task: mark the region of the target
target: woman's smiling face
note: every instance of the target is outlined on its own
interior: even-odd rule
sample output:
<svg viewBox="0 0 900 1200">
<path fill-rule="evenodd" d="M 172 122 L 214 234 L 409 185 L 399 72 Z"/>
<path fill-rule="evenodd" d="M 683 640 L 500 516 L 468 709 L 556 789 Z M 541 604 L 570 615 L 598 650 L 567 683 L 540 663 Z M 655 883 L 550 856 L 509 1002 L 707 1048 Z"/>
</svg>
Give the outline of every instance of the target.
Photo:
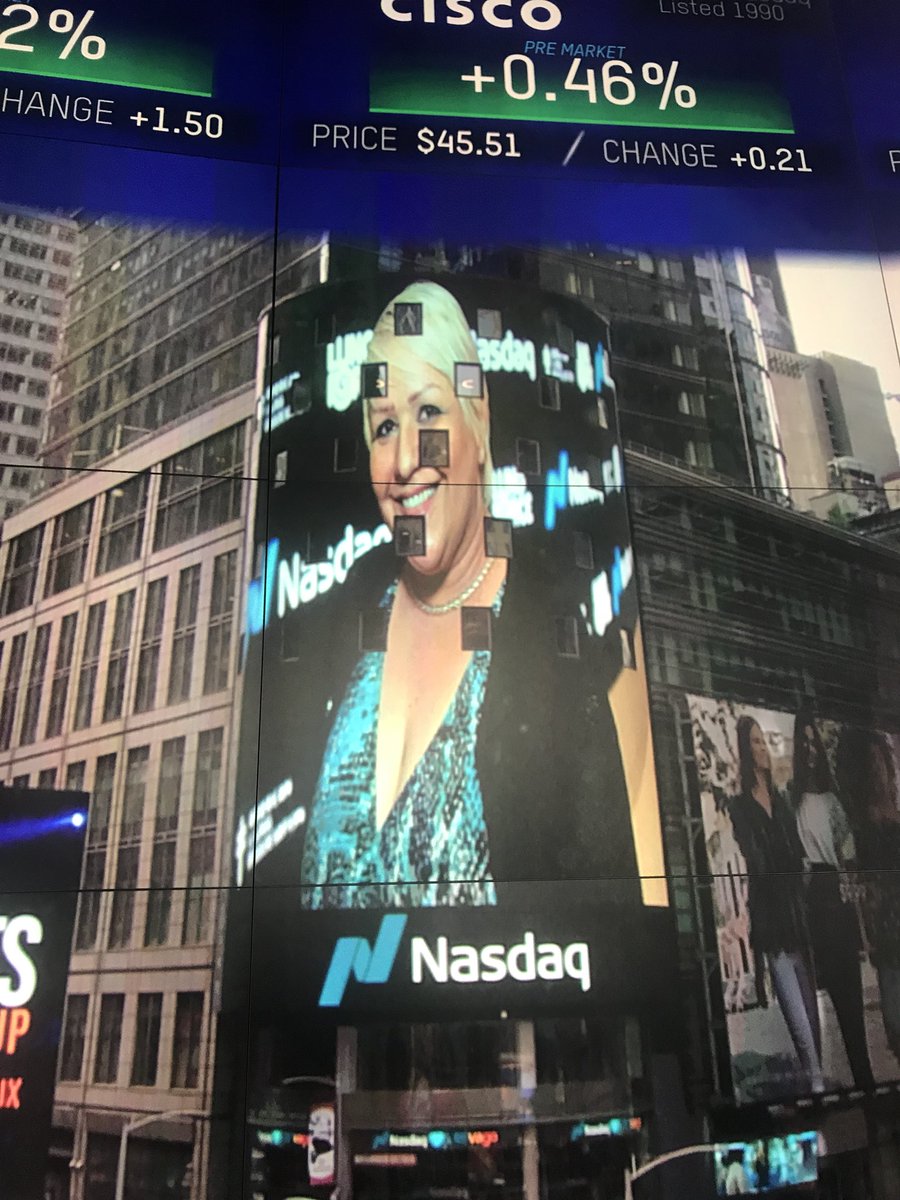
<svg viewBox="0 0 900 1200">
<path fill-rule="evenodd" d="M 383 517 L 392 532 L 398 515 L 425 517 L 426 554 L 408 559 L 409 565 L 424 575 L 441 575 L 450 571 L 475 538 L 482 539 L 484 518 L 483 471 L 487 399 L 473 400 L 477 420 L 484 422 L 484 438 L 479 438 L 466 420 L 450 379 L 411 350 L 410 339 L 393 337 L 382 342 L 388 372 L 387 395 L 367 400 L 370 435 L 370 480 Z M 421 430 L 447 430 L 449 442 L 449 465 L 444 467 L 419 465 L 419 434 Z"/>
</svg>

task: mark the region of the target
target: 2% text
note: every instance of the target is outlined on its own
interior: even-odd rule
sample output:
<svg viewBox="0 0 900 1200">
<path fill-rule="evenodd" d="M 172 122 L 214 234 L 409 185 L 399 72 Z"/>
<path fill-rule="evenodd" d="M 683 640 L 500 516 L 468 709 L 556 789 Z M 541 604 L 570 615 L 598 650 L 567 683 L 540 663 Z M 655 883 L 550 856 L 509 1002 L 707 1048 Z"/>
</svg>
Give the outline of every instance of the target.
<svg viewBox="0 0 900 1200">
<path fill-rule="evenodd" d="M 105 39 L 87 31 L 95 15 L 94 10 L 87 9 L 81 18 L 70 10 L 60 8 L 50 12 L 47 22 L 50 32 L 66 39 L 56 58 L 66 61 L 74 51 L 87 60 L 99 60 L 105 56 L 107 47 Z M 4 50 L 30 54 L 35 52 L 35 45 L 21 36 L 39 25 L 41 18 L 39 11 L 31 5 L 23 3 L 14 3 L 5 6 L 0 14 L 6 21 L 0 35 L 0 51 Z"/>
</svg>

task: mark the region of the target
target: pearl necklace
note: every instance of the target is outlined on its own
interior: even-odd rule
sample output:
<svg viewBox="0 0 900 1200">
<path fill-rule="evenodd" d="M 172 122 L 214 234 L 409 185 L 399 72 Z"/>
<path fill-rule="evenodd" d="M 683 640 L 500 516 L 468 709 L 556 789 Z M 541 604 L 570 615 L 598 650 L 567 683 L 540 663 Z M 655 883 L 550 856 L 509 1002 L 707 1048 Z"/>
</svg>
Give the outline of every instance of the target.
<svg viewBox="0 0 900 1200">
<path fill-rule="evenodd" d="M 489 558 L 480 572 L 470 585 L 458 596 L 452 600 L 441 605 L 430 605 L 416 597 L 411 590 L 407 589 L 414 604 L 424 613 L 428 615 L 441 615 L 460 607 L 469 599 L 484 581 L 494 561 Z"/>
</svg>

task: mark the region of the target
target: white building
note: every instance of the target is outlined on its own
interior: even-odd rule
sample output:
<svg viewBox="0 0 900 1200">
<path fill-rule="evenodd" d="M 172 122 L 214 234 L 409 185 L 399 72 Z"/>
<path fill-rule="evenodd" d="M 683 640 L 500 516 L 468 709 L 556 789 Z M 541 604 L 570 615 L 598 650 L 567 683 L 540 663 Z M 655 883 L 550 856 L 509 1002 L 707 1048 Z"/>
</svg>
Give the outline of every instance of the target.
<svg viewBox="0 0 900 1200">
<path fill-rule="evenodd" d="M 875 495 L 883 481 L 896 473 L 900 467 L 888 417 L 888 411 L 874 367 L 831 353 L 809 356 L 768 347 L 770 371 L 790 484 L 796 506 L 822 514 L 831 510 L 834 504 L 863 512 L 886 501 Z"/>
</svg>

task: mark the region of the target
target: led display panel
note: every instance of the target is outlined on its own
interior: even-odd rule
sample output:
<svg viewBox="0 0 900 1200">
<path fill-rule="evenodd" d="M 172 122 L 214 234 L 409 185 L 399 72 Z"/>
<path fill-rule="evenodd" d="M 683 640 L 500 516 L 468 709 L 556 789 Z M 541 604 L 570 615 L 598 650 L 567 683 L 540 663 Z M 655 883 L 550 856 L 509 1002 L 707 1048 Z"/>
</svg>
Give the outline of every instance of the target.
<svg viewBox="0 0 900 1200">
<path fill-rule="evenodd" d="M 261 401 L 260 479 L 253 576 L 248 585 L 244 726 L 249 735 L 238 791 L 258 799 L 238 812 L 233 845 L 234 883 L 280 897 L 283 920 L 316 937 L 312 913 L 334 913 L 327 928 L 355 934 L 339 943 L 349 965 L 364 925 L 335 915 L 344 910 L 390 910 L 378 931 L 371 965 L 395 955 L 410 910 L 472 909 L 474 919 L 451 966 L 443 917 L 410 923 L 414 982 L 426 966 L 436 980 L 466 982 L 539 979 L 590 992 L 588 942 L 582 937 L 535 933 L 504 914 L 516 884 L 568 883 L 567 902 L 589 906 L 606 878 L 634 911 L 666 902 L 645 680 L 607 323 L 584 306 L 540 290 L 477 277 L 413 277 L 377 272 L 352 284 L 317 288 L 278 304 L 261 344 L 277 346 Z M 316 985 L 320 1008 L 340 1005 L 351 968 L 336 959 Z M 424 930 L 433 929 L 444 949 L 424 951 Z M 589 939 L 596 957 L 604 941 L 595 927 Z M 565 806 L 546 802 L 551 791 L 569 797 Z M 255 936 L 264 941 L 269 923 L 257 920 Z"/>
<path fill-rule="evenodd" d="M 87 796 L 81 793 L 45 792 L 5 787 L 0 790 L 0 1157 L 3 1163 L 5 1193 L 13 1200 L 30 1200 L 41 1192 L 46 1169 L 57 1055 L 60 1044 L 67 974 L 81 873 L 81 863 L 87 817 Z"/>
<path fill-rule="evenodd" d="M 746 1194 L 752 1195 L 783 1191 L 789 1189 L 809 1192 L 817 1179 L 818 1135 L 814 1132 L 764 1139 L 751 1143 L 739 1142 L 715 1147 L 715 1162 L 717 1195 L 721 1197 Z"/>
</svg>

